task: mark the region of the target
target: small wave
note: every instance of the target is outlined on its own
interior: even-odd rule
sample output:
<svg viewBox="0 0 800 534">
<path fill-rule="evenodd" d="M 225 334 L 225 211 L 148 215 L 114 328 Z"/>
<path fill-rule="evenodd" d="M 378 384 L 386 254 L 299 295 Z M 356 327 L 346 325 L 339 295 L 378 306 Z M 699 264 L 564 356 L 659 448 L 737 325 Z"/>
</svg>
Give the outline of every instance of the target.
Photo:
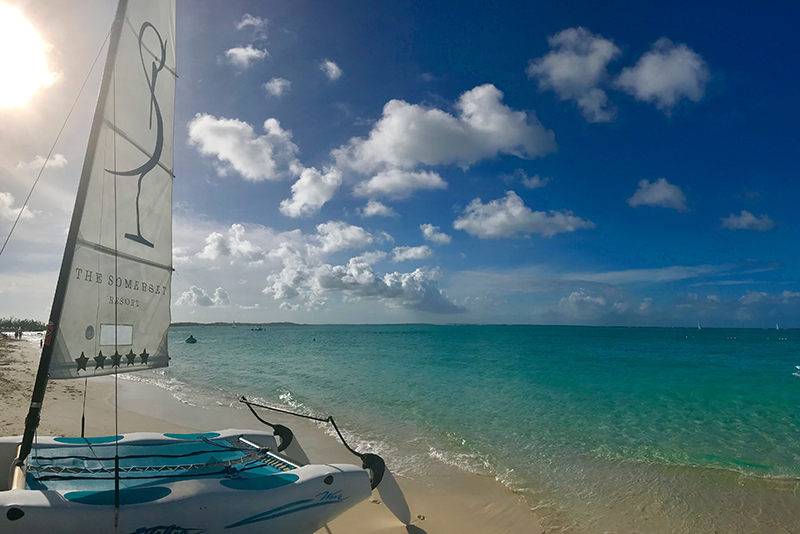
<svg viewBox="0 0 800 534">
<path fill-rule="evenodd" d="M 465 453 L 460 452 L 446 451 L 431 446 L 429 452 L 429 457 L 444 464 L 456 467 L 467 472 L 484 476 L 499 476 L 489 460 L 476 453 L 469 452 Z"/>
</svg>

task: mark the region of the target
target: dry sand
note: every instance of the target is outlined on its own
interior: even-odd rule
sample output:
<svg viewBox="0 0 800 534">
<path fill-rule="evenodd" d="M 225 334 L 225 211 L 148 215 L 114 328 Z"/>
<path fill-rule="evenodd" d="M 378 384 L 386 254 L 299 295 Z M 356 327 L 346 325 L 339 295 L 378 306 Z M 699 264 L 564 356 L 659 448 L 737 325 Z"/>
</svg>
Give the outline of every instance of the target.
<svg viewBox="0 0 800 534">
<path fill-rule="evenodd" d="M 407 498 L 413 518 L 412 525 L 405 527 L 381 504 L 378 492 L 320 530 L 317 534 L 400 534 L 404 532 L 415 534 L 536 534 L 543 532 L 534 515 L 518 497 L 492 478 L 471 474 L 453 468 L 435 480 L 412 480 L 398 475 L 397 479 Z M 236 428 L 259 428 L 260 424 L 245 410 L 220 406 L 208 408 L 188 405 L 176 399 L 167 391 L 152 385 L 126 380 L 105 377 L 90 380 L 86 401 L 86 435 L 100 436 L 116 434 L 114 412 L 115 399 L 121 408 L 118 412 L 118 432 L 148 431 L 159 432 L 189 432 Z M 12 340 L 0 337 L 0 435 L 17 435 L 22 433 L 38 361 L 38 342 Z M 39 430 L 40 435 L 63 436 L 80 435 L 84 382 L 80 380 L 51 381 L 48 387 Z M 354 459 L 337 441 L 310 422 L 291 420 L 270 414 L 269 420 L 290 426 L 311 460 L 320 463 L 353 463 Z"/>
</svg>

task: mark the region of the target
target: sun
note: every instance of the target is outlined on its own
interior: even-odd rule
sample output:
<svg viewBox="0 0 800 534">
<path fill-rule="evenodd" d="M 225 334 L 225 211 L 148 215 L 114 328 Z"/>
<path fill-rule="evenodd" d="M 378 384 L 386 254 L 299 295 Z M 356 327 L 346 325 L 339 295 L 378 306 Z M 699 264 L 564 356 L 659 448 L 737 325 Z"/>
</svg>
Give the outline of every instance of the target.
<svg viewBox="0 0 800 534">
<path fill-rule="evenodd" d="M 45 55 L 47 47 L 31 24 L 27 21 L 19 10 L 4 3 L 0 3 L 0 107 L 17 107 L 24 106 L 38 89 L 55 82 L 55 76 L 48 71 Z"/>
</svg>

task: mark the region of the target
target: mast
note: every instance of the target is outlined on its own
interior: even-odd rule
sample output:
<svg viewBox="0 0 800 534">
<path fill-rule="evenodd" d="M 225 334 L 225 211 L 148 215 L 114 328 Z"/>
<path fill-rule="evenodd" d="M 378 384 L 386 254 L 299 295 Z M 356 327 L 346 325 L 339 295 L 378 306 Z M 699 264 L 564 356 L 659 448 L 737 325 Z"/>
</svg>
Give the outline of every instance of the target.
<svg viewBox="0 0 800 534">
<path fill-rule="evenodd" d="M 84 161 L 79 186 L 57 284 L 49 322 L 32 395 L 29 411 L 25 421 L 25 428 L 18 455 L 14 463 L 15 466 L 21 467 L 30 452 L 35 432 L 39 424 L 42 405 L 48 380 L 48 372 L 52 357 L 55 337 L 58 330 L 64 300 L 86 198 L 94 158 L 103 120 L 103 116 L 110 85 L 112 80 L 113 69 L 125 17 L 128 0 L 119 0 L 110 38 L 108 52 Z"/>
</svg>

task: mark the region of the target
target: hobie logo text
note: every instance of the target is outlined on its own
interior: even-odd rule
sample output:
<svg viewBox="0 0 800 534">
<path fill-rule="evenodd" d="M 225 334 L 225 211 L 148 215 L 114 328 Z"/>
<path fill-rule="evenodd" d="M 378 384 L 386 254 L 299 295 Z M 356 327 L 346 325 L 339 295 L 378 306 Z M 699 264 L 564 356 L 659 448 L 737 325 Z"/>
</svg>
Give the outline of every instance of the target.
<svg viewBox="0 0 800 534">
<path fill-rule="evenodd" d="M 141 527 L 132 533 L 130 534 L 200 534 L 205 531 L 204 529 L 192 528 L 185 528 L 173 524 L 168 526 L 163 525 L 150 527 Z"/>
</svg>

